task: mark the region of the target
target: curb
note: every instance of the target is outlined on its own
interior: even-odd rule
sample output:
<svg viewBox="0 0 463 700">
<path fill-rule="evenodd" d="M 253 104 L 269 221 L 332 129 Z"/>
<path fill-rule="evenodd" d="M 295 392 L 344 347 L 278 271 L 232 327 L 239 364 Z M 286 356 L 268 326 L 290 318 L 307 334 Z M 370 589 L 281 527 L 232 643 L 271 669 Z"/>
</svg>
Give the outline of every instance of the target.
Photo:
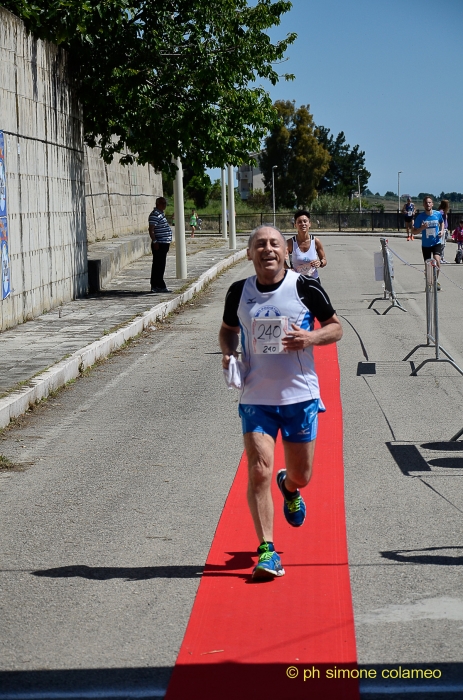
<svg viewBox="0 0 463 700">
<path fill-rule="evenodd" d="M 12 393 L 0 400 L 0 429 L 6 427 L 12 419 L 22 415 L 33 405 L 71 380 L 76 378 L 86 369 L 91 366 L 98 360 L 108 356 L 112 352 L 120 347 L 129 339 L 136 336 L 158 319 L 163 318 L 176 308 L 189 300 L 209 282 L 217 276 L 220 272 L 246 256 L 246 249 L 243 249 L 222 260 L 202 274 L 185 292 L 167 302 L 163 302 L 153 307 L 118 330 L 86 346 L 66 359 L 59 362 L 30 380 L 29 386 Z"/>
</svg>

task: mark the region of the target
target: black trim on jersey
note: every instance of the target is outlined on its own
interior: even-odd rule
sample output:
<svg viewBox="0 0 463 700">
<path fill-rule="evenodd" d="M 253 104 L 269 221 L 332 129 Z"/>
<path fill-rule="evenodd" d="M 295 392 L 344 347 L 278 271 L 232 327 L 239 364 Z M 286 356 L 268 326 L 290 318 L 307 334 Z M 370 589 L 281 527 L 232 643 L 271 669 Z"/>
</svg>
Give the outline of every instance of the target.
<svg viewBox="0 0 463 700">
<path fill-rule="evenodd" d="M 315 317 L 322 323 L 332 317 L 335 313 L 327 294 L 319 282 L 309 277 L 303 275 L 299 275 L 296 286 L 297 292 L 299 297 L 302 302 Z M 223 319 L 224 323 L 231 327 L 235 327 L 239 326 L 238 309 L 244 286 L 246 280 L 244 279 L 236 282 L 231 285 L 226 295 Z M 281 281 L 271 285 L 263 285 L 256 281 L 257 290 L 263 293 L 275 291 L 283 282 L 284 277 Z M 254 303 L 254 299 L 249 299 L 250 304 Z"/>
</svg>

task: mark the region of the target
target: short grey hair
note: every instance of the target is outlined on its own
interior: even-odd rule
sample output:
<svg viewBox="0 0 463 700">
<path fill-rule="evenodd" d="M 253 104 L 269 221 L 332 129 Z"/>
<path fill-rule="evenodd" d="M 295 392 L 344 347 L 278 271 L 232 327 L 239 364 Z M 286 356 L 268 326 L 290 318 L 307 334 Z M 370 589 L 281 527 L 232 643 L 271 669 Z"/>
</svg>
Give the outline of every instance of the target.
<svg viewBox="0 0 463 700">
<path fill-rule="evenodd" d="M 254 239 L 256 235 L 261 229 L 266 228 L 270 228 L 274 230 L 279 233 L 283 240 L 286 247 L 286 240 L 281 231 L 277 227 L 270 223 L 263 223 L 254 229 L 249 236 L 247 248 L 250 249 L 252 245 Z"/>
</svg>

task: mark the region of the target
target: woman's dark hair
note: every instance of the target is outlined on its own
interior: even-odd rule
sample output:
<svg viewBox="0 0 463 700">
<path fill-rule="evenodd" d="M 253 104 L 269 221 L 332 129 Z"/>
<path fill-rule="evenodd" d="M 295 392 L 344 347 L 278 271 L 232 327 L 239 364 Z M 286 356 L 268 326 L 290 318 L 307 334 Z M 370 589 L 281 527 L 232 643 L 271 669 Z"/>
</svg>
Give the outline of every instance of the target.
<svg viewBox="0 0 463 700">
<path fill-rule="evenodd" d="M 298 218 L 305 215 L 310 221 L 310 212 L 302 209 L 297 211 L 296 212 L 294 216 L 294 221 L 296 222 Z"/>
<path fill-rule="evenodd" d="M 440 201 L 439 210 L 443 210 L 445 214 L 446 213 L 449 211 L 449 200 L 444 199 Z"/>
</svg>

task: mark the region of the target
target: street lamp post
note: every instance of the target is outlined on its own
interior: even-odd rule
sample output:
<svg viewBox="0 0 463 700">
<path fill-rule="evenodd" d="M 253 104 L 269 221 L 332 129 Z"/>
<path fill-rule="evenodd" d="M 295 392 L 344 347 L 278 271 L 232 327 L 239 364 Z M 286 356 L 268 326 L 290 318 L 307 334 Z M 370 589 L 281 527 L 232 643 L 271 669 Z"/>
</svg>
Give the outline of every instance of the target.
<svg viewBox="0 0 463 700">
<path fill-rule="evenodd" d="M 225 168 L 221 168 L 221 200 L 222 208 L 221 206 L 222 226 L 222 237 L 227 240 L 227 212 L 226 189 L 226 172 Z"/>
<path fill-rule="evenodd" d="M 274 173 L 275 169 L 279 166 L 274 165 L 273 167 L 272 165 L 272 186 L 273 206 L 273 222 L 274 228 L 276 225 L 276 219 L 275 198 L 275 186 Z"/>
<path fill-rule="evenodd" d="M 398 171 L 398 211 L 400 215 L 400 175 L 402 172 L 403 171 Z"/>
</svg>

